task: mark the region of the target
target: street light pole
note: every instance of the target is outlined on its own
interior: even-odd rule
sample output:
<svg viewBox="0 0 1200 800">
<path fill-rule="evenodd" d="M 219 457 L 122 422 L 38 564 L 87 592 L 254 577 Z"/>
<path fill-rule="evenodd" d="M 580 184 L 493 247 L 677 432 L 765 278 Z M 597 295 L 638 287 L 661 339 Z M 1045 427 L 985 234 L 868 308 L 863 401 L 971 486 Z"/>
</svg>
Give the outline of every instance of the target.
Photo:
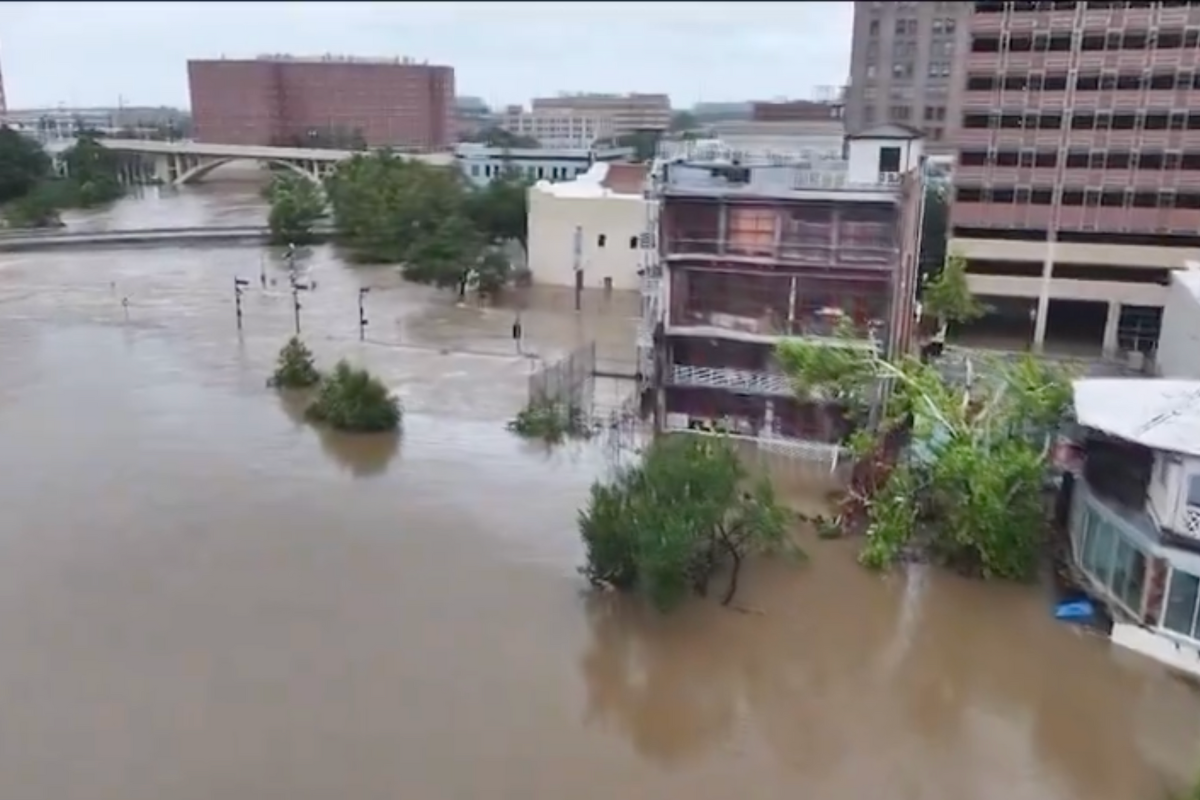
<svg viewBox="0 0 1200 800">
<path fill-rule="evenodd" d="M 359 338 L 361 342 L 365 340 L 365 331 L 368 324 L 368 320 L 365 314 L 364 303 L 365 295 L 371 291 L 371 287 L 360 287 L 358 293 Z"/>
<path fill-rule="evenodd" d="M 293 302 L 295 335 L 299 338 L 301 331 L 301 326 L 300 313 L 302 306 L 299 299 L 299 292 L 310 290 L 313 286 L 298 281 L 293 272 L 291 283 Z"/>
<path fill-rule="evenodd" d="M 243 325 L 243 314 L 241 302 L 243 289 L 249 285 L 249 281 L 235 276 L 234 281 L 235 309 L 237 329 L 241 332 Z"/>
</svg>

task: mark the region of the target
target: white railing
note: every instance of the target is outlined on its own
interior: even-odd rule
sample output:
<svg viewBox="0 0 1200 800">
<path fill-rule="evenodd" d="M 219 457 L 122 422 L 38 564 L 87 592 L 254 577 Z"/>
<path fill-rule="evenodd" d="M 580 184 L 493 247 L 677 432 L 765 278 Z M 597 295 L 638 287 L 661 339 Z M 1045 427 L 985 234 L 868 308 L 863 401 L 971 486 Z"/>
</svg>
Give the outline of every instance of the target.
<svg viewBox="0 0 1200 800">
<path fill-rule="evenodd" d="M 1191 537 L 1200 538 L 1200 507 L 1192 505 L 1187 505 L 1184 510 L 1184 526 L 1186 535 Z"/>
<path fill-rule="evenodd" d="M 726 390 L 749 394 L 772 396 L 794 396 L 795 390 L 787 376 L 773 373 L 725 368 L 701 367 L 682 365 L 672 365 L 671 382 L 676 385 Z"/>
<path fill-rule="evenodd" d="M 701 435 L 724 436 L 730 439 L 753 443 L 762 452 L 781 456 L 798 461 L 816 464 L 829 469 L 832 474 L 847 454 L 839 445 L 821 442 L 791 438 L 769 433 L 754 435 L 735 433 L 727 433 L 691 428 L 684 422 L 674 418 L 675 415 L 668 415 L 664 429 L 671 432 L 684 432 Z"/>
</svg>

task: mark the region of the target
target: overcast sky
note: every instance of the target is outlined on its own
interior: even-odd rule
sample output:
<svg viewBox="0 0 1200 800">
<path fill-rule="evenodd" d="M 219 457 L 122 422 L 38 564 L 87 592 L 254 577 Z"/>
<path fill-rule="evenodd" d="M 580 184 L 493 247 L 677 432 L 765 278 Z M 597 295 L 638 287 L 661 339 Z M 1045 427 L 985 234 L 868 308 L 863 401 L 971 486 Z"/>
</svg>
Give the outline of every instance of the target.
<svg viewBox="0 0 1200 800">
<path fill-rule="evenodd" d="M 676 105 L 722 100 L 809 97 L 814 87 L 843 84 L 848 72 L 852 10 L 851 2 L 686 2 L 372 2 L 203 3 L 199 2 L 0 2 L 0 60 L 9 107 L 117 105 L 119 95 L 127 105 L 188 105 L 185 61 L 191 57 L 245 57 L 273 51 L 297 54 L 403 55 L 455 67 L 458 94 L 477 95 L 492 103 L 527 102 L 530 96 L 568 91 L 667 91 Z"/>
</svg>

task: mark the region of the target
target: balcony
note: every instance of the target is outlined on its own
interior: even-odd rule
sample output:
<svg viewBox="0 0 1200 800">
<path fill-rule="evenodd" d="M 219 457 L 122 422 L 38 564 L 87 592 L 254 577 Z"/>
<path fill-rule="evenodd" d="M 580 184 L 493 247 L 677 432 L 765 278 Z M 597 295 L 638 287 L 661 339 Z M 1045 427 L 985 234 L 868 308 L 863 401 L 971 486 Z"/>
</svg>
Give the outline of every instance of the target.
<svg viewBox="0 0 1200 800">
<path fill-rule="evenodd" d="M 743 394 L 778 397 L 791 397 L 796 394 L 788 377 L 779 373 L 744 370 L 728 368 L 692 366 L 676 364 L 672 366 L 670 381 L 672 385 L 693 388 L 715 389 Z"/>
<path fill-rule="evenodd" d="M 714 238 L 688 238 L 680 237 L 667 240 L 665 258 L 670 262 L 705 260 L 737 261 L 767 265 L 787 265 L 799 267 L 822 268 L 864 269 L 873 271 L 890 272 L 897 261 L 898 247 L 884 237 L 877 242 L 845 240 L 840 244 L 782 240 L 775 244 L 765 244 L 753 247 L 744 247 Z"/>
</svg>

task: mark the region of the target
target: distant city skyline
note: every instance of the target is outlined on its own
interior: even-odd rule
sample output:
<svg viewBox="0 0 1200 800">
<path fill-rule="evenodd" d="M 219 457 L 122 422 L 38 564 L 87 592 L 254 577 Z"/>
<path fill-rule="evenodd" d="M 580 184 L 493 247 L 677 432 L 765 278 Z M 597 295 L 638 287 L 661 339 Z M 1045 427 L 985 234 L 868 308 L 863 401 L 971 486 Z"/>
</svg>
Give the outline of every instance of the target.
<svg viewBox="0 0 1200 800">
<path fill-rule="evenodd" d="M 700 4 L 601 2 L 578 2 L 569 4 L 454 2 L 358 3 L 136 3 L 122 2 L 76 3 L 0 3 L 0 54 L 9 108 L 108 106 L 188 106 L 187 58 L 246 57 L 269 53 L 406 56 L 456 68 L 457 93 L 480 97 L 492 105 L 527 103 L 531 97 L 568 92 L 667 92 L 678 107 L 698 102 L 810 96 L 816 87 L 844 84 L 849 66 L 853 6 L 852 2 Z"/>
</svg>

